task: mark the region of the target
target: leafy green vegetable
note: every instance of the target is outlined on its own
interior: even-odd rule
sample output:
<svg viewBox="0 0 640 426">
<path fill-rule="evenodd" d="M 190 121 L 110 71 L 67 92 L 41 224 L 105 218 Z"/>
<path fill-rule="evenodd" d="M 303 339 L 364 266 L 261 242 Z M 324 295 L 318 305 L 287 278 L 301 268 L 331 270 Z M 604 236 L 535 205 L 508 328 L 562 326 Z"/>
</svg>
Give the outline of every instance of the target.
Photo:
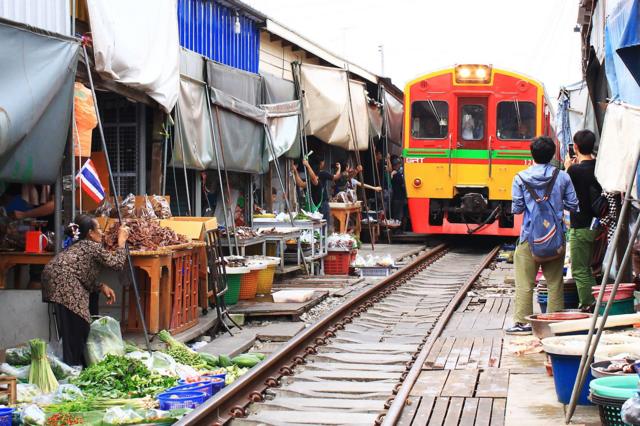
<svg viewBox="0 0 640 426">
<path fill-rule="evenodd" d="M 173 338 L 168 331 L 162 330 L 157 336 L 167 345 L 167 349 L 164 352 L 173 357 L 175 361 L 181 364 L 188 365 L 197 370 L 203 370 L 207 369 L 207 361 L 201 358 L 200 354 L 187 347 L 187 346 Z"/>
<path fill-rule="evenodd" d="M 29 374 L 29 383 L 37 385 L 44 393 L 49 393 L 55 391 L 58 387 L 58 382 L 51 368 L 46 352 L 46 343 L 40 339 L 33 339 L 29 341 L 31 353 L 31 366 Z"/>
<path fill-rule="evenodd" d="M 177 378 L 164 376 L 151 372 L 141 361 L 120 356 L 109 354 L 101 361 L 83 370 L 79 377 L 71 381 L 76 385 L 87 395 L 103 398 L 131 398 L 153 396 L 176 384 Z"/>
</svg>

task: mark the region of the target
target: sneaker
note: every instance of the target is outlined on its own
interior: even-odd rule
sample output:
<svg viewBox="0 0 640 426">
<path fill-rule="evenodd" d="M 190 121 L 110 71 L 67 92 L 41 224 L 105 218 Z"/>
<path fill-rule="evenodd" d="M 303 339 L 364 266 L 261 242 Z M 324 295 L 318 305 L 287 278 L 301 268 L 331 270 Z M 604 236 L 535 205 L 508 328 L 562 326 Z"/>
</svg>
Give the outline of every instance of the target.
<svg viewBox="0 0 640 426">
<path fill-rule="evenodd" d="M 517 335 L 527 335 L 532 334 L 532 329 L 530 325 L 528 324 L 520 323 L 516 323 L 511 327 L 505 330 L 506 334 Z"/>
</svg>

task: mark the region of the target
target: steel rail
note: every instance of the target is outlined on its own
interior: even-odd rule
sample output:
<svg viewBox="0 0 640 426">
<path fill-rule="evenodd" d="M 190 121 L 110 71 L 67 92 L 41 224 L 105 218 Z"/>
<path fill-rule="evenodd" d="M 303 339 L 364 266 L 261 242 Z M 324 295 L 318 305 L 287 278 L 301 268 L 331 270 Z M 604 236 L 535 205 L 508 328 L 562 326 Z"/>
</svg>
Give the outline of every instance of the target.
<svg viewBox="0 0 640 426">
<path fill-rule="evenodd" d="M 327 339 L 332 337 L 347 324 L 388 295 L 399 286 L 414 272 L 429 265 L 446 253 L 447 249 L 446 244 L 440 244 L 417 258 L 409 265 L 380 281 L 345 303 L 296 336 L 280 349 L 236 381 L 233 385 L 226 388 L 177 422 L 175 426 L 198 425 L 222 425 L 234 418 L 243 417 L 247 414 L 246 407 L 252 403 L 264 401 L 264 392 L 269 388 L 280 386 L 282 377 L 293 375 L 293 369 L 298 365 L 304 364 L 307 356 L 316 354 L 318 347 L 327 344 Z"/>
<path fill-rule="evenodd" d="M 428 355 L 437 339 L 442 333 L 448 322 L 460 303 L 464 298 L 481 273 L 489 264 L 500 250 L 499 244 L 490 252 L 458 291 L 438 320 L 435 326 L 430 333 L 415 361 L 398 390 L 387 412 L 381 414 L 377 422 L 383 426 L 391 426 L 397 423 L 408 400 L 409 394 L 415 383 L 420 373 Z"/>
</svg>

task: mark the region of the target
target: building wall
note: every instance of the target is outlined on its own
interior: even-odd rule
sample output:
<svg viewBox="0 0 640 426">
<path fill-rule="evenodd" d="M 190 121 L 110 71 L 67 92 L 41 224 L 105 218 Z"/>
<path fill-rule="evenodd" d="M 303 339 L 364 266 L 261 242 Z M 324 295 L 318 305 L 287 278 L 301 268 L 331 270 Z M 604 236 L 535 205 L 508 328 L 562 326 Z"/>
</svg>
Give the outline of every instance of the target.
<svg viewBox="0 0 640 426">
<path fill-rule="evenodd" d="M 318 58 L 308 58 L 302 50 L 293 51 L 292 46 L 284 46 L 281 40 L 272 39 L 270 34 L 263 30 L 260 35 L 260 50 L 259 73 L 267 73 L 287 80 L 292 81 L 291 63 L 294 61 L 311 64 L 319 64 Z"/>
<path fill-rule="evenodd" d="M 65 35 L 70 35 L 70 23 L 71 19 L 70 0 L 0 0 L 0 17 L 11 20 L 23 23 L 50 31 Z"/>
<path fill-rule="evenodd" d="M 237 68 L 251 72 L 258 73 L 260 40 L 259 29 L 254 21 L 239 14 L 238 18 L 240 22 L 240 34 L 235 34 L 236 13 L 231 9 L 223 6 L 212 0 L 178 0 L 178 20 L 181 46 L 201 54 L 215 61 Z"/>
<path fill-rule="evenodd" d="M 0 348 L 10 348 L 34 338 L 41 338 L 48 341 L 49 335 L 49 323 L 47 309 L 47 304 L 42 302 L 42 293 L 38 290 L 18 290 L 10 289 L 8 290 L 0 290 Z"/>
</svg>

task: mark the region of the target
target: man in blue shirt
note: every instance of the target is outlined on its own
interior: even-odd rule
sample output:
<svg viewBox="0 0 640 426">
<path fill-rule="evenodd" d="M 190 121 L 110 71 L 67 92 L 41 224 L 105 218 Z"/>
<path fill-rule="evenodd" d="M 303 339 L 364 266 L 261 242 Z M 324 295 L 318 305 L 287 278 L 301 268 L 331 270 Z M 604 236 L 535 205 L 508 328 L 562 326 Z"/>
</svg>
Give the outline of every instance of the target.
<svg viewBox="0 0 640 426">
<path fill-rule="evenodd" d="M 531 141 L 530 150 L 534 161 L 534 165 L 516 175 L 512 185 L 512 213 L 517 214 L 524 214 L 519 243 L 514 254 L 516 290 L 515 303 L 514 326 L 506 330 L 508 334 L 531 334 L 531 327 L 524 318 L 533 313 L 533 291 L 538 270 L 541 265 L 547 283 L 548 299 L 547 312 L 555 312 L 563 309 L 563 278 L 564 256 L 554 260 L 539 264 L 533 259 L 527 239 L 533 223 L 536 219 L 530 215 L 534 209 L 535 201 L 524 185 L 523 179 L 534 188 L 537 194 L 542 197 L 556 167 L 549 164 L 556 152 L 556 146 L 552 139 L 545 137 L 537 137 Z M 553 207 L 558 218 L 563 222 L 564 209 L 574 212 L 578 210 L 578 201 L 574 187 L 568 174 L 560 170 L 549 197 L 549 201 Z"/>
</svg>

